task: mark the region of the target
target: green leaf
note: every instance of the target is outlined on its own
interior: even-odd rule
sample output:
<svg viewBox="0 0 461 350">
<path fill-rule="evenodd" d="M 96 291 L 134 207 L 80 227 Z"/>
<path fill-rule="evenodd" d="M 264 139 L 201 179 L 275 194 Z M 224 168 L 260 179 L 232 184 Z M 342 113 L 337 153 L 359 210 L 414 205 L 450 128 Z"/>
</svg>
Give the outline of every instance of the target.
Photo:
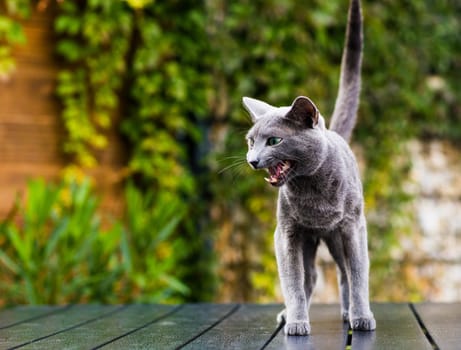
<svg viewBox="0 0 461 350">
<path fill-rule="evenodd" d="M 164 275 L 164 274 L 160 276 L 160 279 L 167 283 L 168 286 L 178 292 L 184 295 L 185 295 L 189 294 L 190 290 L 188 287 L 177 279 L 169 275 Z"/>
<path fill-rule="evenodd" d="M 61 219 L 63 220 L 57 222 L 57 225 L 51 233 L 50 237 L 47 242 L 45 247 L 44 258 L 46 260 L 48 260 L 53 253 L 54 253 L 57 246 L 62 237 L 68 230 L 69 222 L 69 218 L 65 217 Z"/>
<path fill-rule="evenodd" d="M 57 53 L 63 56 L 68 60 L 71 62 L 75 62 L 79 60 L 83 57 L 84 53 L 84 49 L 82 48 L 80 44 L 75 41 L 67 39 L 63 39 L 58 42 L 56 49 Z"/>
<path fill-rule="evenodd" d="M 133 264 L 131 251 L 130 246 L 129 238 L 127 233 L 124 229 L 120 227 L 119 230 L 120 230 L 121 238 L 121 245 L 122 261 L 128 273 L 129 274 L 133 273 Z"/>
<path fill-rule="evenodd" d="M 80 31 L 82 24 L 82 20 L 76 16 L 66 15 L 59 15 L 54 23 L 54 27 L 57 33 L 62 33 L 72 35 L 76 35 Z"/>
<path fill-rule="evenodd" d="M 0 262 L 12 272 L 15 274 L 19 274 L 21 273 L 21 269 L 4 251 L 0 250 Z"/>
<path fill-rule="evenodd" d="M 14 44 L 25 44 L 27 40 L 22 28 L 21 24 L 16 22 L 11 22 L 9 27 L 6 33 L 6 39 L 9 43 Z"/>
<path fill-rule="evenodd" d="M 13 248 L 14 248 L 22 266 L 26 268 L 29 264 L 30 260 L 31 260 L 30 251 L 28 244 L 22 240 L 17 229 L 13 228 L 14 227 L 9 227 L 7 230 L 7 235 L 11 243 Z"/>
</svg>

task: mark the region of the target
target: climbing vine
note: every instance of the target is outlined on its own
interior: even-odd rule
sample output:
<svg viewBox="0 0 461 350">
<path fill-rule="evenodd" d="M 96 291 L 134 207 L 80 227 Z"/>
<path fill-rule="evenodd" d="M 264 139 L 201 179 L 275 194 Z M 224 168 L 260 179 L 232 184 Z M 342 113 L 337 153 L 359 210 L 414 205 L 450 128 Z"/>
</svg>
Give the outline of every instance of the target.
<svg viewBox="0 0 461 350">
<path fill-rule="evenodd" d="M 19 20 L 24 19 L 29 17 L 31 12 L 30 0 L 7 0 L 0 4 L 0 73 L 0 80 L 7 80 L 14 70 L 16 66 L 12 53 L 12 48 L 16 45 L 25 44 L 26 38 L 22 27 Z"/>
<path fill-rule="evenodd" d="M 98 164 L 94 150 L 103 149 L 107 146 L 107 138 L 105 134 L 111 126 L 116 115 L 117 108 L 120 104 L 118 93 L 121 86 L 126 68 L 126 58 L 132 26 L 132 17 L 125 3 L 117 1 L 103 1 L 93 0 L 86 2 L 75 2 L 65 1 L 59 4 L 59 14 L 55 21 L 55 30 L 60 36 L 57 46 L 57 52 L 68 61 L 68 68 L 63 69 L 59 74 L 57 92 L 63 105 L 62 116 L 68 136 L 64 145 L 64 151 L 75 157 L 74 162 L 84 167 L 91 167 Z"/>
<path fill-rule="evenodd" d="M 201 2 L 191 1 L 171 1 L 153 4 L 135 13 L 135 25 L 132 42 L 132 53 L 127 74 L 130 87 L 127 98 L 127 113 L 121 125 L 131 147 L 129 166 L 132 175 L 140 187 L 173 192 L 188 204 L 188 215 L 180 227 L 181 236 L 187 244 L 189 253 L 178 267 L 178 273 L 187 284 L 201 286 L 200 288 L 191 288 L 190 300 L 212 299 L 214 279 L 212 275 L 210 226 L 207 200 L 210 196 L 207 184 L 207 168 L 205 156 L 207 151 L 207 128 L 210 118 L 207 108 L 207 95 L 210 89 L 210 76 L 202 73 L 207 70 L 207 47 L 209 47 L 205 33 L 206 22 Z"/>
<path fill-rule="evenodd" d="M 191 54 L 184 45 L 184 41 L 175 33 L 188 30 L 181 27 L 189 24 L 189 18 L 172 19 L 167 16 L 168 10 L 167 5 L 157 5 L 151 9 L 136 13 L 136 45 L 130 66 L 129 77 L 131 84 L 129 95 L 129 115 L 122 124 L 122 129 L 133 146 L 130 167 L 134 173 L 142 176 L 142 181 L 154 183 L 156 187 L 175 190 L 179 188 L 190 192 L 193 180 L 186 170 L 187 149 L 178 142 L 178 137 L 185 141 L 198 135 L 193 120 L 201 110 L 203 114 L 205 100 L 196 95 L 204 93 L 204 86 L 188 61 Z M 197 90 L 188 90 L 189 85 L 197 85 Z M 200 50 L 198 41 L 195 50 Z M 170 174 L 165 177 L 158 174 Z M 187 11 L 182 12 L 187 17 Z"/>
<path fill-rule="evenodd" d="M 188 248 L 189 254 L 183 254 L 185 260 L 192 260 L 177 271 L 186 282 L 206 284 L 212 281 L 209 271 L 210 250 L 204 247 L 208 235 L 203 232 L 208 220 L 199 219 L 207 216 L 205 206 L 198 201 L 205 194 L 196 175 L 204 166 L 200 153 L 201 144 L 206 141 L 206 135 L 201 134 L 200 124 L 206 124 L 208 77 L 200 73 L 205 64 L 206 38 L 203 34 L 205 29 L 205 17 L 201 15 L 198 2 L 182 2 L 179 10 L 178 2 L 158 3 L 151 1 L 139 1 L 113 2 L 90 0 L 75 3 L 65 2 L 59 5 L 59 13 L 55 22 L 55 29 L 61 35 L 56 51 L 67 60 L 67 68 L 60 73 L 57 91 L 63 105 L 62 117 L 68 134 L 65 144 L 65 151 L 74 156 L 74 162 L 83 168 L 97 165 L 97 150 L 107 147 L 107 138 L 105 134 L 118 117 L 120 121 L 120 131 L 129 147 L 128 175 L 134 179 L 137 186 L 147 191 L 172 192 L 189 204 L 189 214 L 178 230 L 182 230 L 182 239 L 189 242 Z M 213 288 L 192 289 L 191 300 L 209 298 Z"/>
</svg>

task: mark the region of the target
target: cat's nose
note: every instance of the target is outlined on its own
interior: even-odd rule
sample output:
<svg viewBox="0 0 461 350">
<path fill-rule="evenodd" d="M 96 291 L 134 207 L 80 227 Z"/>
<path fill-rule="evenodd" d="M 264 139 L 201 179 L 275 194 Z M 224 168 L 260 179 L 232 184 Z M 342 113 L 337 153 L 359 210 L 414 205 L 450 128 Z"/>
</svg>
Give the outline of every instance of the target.
<svg viewBox="0 0 461 350">
<path fill-rule="evenodd" d="M 250 166 L 254 169 L 258 169 L 259 165 L 259 160 L 254 160 L 256 161 L 251 161 L 249 162 Z"/>
</svg>

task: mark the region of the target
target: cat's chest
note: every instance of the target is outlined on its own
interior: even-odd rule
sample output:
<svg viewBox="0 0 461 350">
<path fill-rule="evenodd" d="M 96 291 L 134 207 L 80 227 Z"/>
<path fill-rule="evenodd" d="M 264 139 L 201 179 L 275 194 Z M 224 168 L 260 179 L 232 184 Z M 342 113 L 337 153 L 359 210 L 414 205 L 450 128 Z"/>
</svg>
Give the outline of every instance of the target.
<svg viewBox="0 0 461 350">
<path fill-rule="evenodd" d="M 279 192 L 278 215 L 278 220 L 280 221 L 296 223 L 297 225 L 301 225 L 307 228 L 317 229 L 332 230 L 344 219 L 348 212 L 348 209 L 352 203 L 350 203 L 350 197 L 345 191 L 338 191 L 332 192 L 319 188 L 314 189 L 308 189 L 300 190 L 294 194 L 282 190 Z"/>
</svg>

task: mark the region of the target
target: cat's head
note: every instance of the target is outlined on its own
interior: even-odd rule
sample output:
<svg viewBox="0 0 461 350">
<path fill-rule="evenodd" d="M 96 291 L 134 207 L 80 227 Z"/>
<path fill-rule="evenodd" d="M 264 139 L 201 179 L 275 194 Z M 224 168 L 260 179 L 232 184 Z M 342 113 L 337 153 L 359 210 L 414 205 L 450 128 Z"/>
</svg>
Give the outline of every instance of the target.
<svg viewBox="0 0 461 350">
<path fill-rule="evenodd" d="M 279 187 L 297 176 L 305 176 L 314 174 L 324 161 L 326 153 L 325 123 L 314 103 L 308 97 L 300 96 L 295 99 L 290 107 L 274 107 L 262 101 L 247 97 L 243 97 L 243 105 L 249 113 L 254 124 L 247 134 L 246 138 L 248 143 L 247 161 L 253 169 L 266 169 L 270 176 L 264 179 L 273 186 Z"/>
</svg>

